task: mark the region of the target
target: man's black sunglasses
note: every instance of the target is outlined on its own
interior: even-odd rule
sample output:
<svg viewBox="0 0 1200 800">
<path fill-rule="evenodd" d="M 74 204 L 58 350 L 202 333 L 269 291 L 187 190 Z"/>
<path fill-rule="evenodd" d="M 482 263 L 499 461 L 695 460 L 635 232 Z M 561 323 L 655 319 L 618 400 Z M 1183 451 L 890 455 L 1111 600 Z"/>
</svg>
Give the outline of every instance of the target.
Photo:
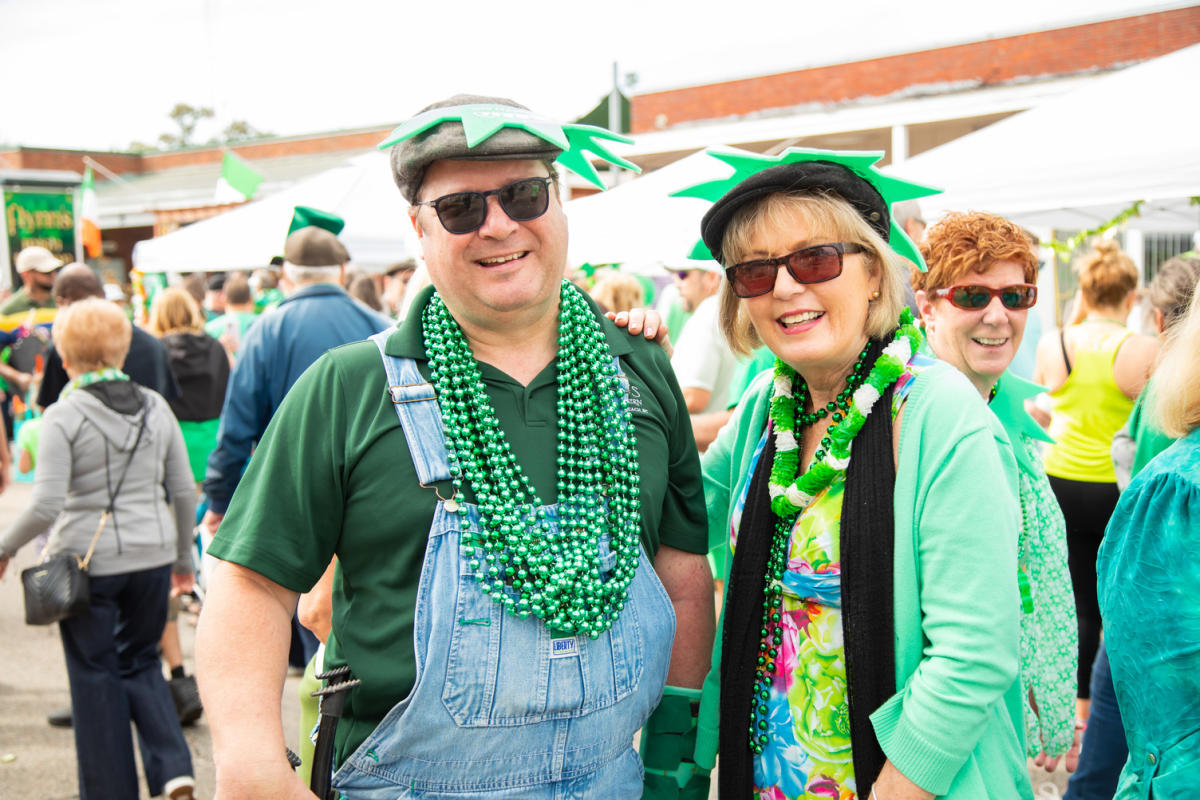
<svg viewBox="0 0 1200 800">
<path fill-rule="evenodd" d="M 444 229 L 453 234 L 465 234 L 480 229 L 486 220 L 488 212 L 488 196 L 496 195 L 501 208 L 513 221 L 528 221 L 539 217 L 547 211 L 549 202 L 549 186 L 554 180 L 549 177 L 522 179 L 493 190 L 481 192 L 473 191 L 453 193 L 428 201 L 412 204 L 416 206 L 427 205 L 433 207 Z"/>
<path fill-rule="evenodd" d="M 834 279 L 841 274 L 843 266 L 843 254 L 848 253 L 853 254 L 865 252 L 865 248 L 857 244 L 836 242 L 808 247 L 777 258 L 761 259 L 743 262 L 726 268 L 726 275 L 736 295 L 743 298 L 756 297 L 772 291 L 775 285 L 779 266 L 785 266 L 793 279 L 802 284 L 818 283 Z"/>
</svg>

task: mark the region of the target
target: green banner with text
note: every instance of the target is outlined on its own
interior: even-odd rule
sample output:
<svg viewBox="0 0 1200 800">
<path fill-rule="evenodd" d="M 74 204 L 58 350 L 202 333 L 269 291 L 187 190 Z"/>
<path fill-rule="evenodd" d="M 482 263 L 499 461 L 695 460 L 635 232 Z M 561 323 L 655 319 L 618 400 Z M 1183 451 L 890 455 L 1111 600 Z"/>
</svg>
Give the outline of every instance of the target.
<svg viewBox="0 0 1200 800">
<path fill-rule="evenodd" d="M 43 246 L 67 263 L 75 260 L 75 232 L 74 191 L 4 191 L 5 233 L 8 241 L 10 270 L 14 267 L 17 254 L 25 247 Z"/>
</svg>

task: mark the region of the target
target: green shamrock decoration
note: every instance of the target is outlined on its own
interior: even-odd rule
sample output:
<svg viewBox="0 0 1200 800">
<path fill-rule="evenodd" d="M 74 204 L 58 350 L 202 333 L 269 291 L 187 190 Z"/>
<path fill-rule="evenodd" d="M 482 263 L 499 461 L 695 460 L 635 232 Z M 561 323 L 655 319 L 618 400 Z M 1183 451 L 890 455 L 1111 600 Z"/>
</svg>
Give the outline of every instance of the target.
<svg viewBox="0 0 1200 800">
<path fill-rule="evenodd" d="M 677 197 L 692 197 L 715 202 L 735 186 L 750 176 L 770 167 L 793 163 L 823 161 L 839 164 L 870 184 L 879 192 L 890 210 L 892 203 L 938 194 L 941 190 L 883 174 L 874 166 L 885 154 L 881 151 L 837 151 L 792 147 L 775 156 L 762 155 L 743 151 L 728 151 L 709 149 L 708 154 L 732 166 L 735 172 L 728 178 L 700 183 L 671 194 Z M 890 225 L 889 245 L 900 255 L 915 263 L 923 272 L 927 269 L 917 246 L 892 218 Z M 694 252 L 704 247 L 702 242 Z"/>
</svg>

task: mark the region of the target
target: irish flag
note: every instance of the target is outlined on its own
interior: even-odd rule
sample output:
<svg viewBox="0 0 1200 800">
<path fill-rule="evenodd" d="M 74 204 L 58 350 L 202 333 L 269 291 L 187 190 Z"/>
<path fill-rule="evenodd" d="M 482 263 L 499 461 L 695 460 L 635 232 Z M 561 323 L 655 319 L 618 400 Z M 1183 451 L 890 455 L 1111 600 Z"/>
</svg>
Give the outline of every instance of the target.
<svg viewBox="0 0 1200 800">
<path fill-rule="evenodd" d="M 246 161 L 233 152 L 227 150 L 224 154 L 221 175 L 217 183 L 215 198 L 217 203 L 238 203 L 252 199 L 262 179 L 262 175 L 258 172 Z"/>
<path fill-rule="evenodd" d="M 81 217 L 82 241 L 88 257 L 95 258 L 101 254 L 101 234 L 99 224 L 92 167 L 88 165 L 85 170 L 81 188 Z"/>
</svg>

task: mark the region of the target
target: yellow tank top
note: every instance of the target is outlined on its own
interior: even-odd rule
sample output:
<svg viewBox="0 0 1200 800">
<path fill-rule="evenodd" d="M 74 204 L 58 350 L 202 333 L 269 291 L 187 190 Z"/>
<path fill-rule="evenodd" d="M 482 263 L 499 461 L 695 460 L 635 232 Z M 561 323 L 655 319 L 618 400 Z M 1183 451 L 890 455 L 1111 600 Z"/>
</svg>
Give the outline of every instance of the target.
<svg viewBox="0 0 1200 800">
<path fill-rule="evenodd" d="M 1047 474 L 1064 479 L 1088 482 L 1114 483 L 1116 479 L 1111 459 L 1112 436 L 1127 420 L 1134 404 L 1118 387 L 1113 376 L 1113 365 L 1119 347 L 1133 332 L 1123 329 L 1117 331 L 1084 323 L 1075 327 L 1078 333 L 1070 372 L 1063 386 L 1050 393 L 1052 416 L 1049 432 L 1056 442 L 1047 449 L 1044 463 Z"/>
</svg>

